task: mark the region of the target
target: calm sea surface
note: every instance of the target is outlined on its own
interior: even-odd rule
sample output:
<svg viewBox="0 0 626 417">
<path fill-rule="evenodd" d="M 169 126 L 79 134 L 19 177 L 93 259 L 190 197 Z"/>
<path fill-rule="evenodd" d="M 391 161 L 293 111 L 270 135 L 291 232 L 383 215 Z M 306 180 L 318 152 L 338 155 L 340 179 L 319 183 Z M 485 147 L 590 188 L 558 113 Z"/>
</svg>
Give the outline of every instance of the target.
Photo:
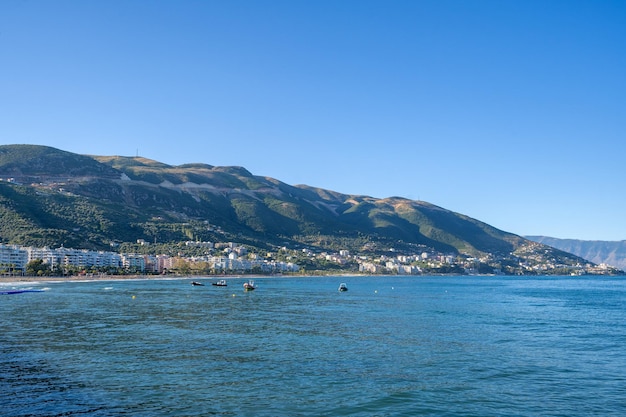
<svg viewBox="0 0 626 417">
<path fill-rule="evenodd" d="M 257 278 L 258 290 L 245 293 L 242 287 L 243 279 L 231 278 L 228 287 L 212 287 L 209 279 L 197 278 L 208 286 L 195 287 L 182 280 L 24 284 L 20 287 L 46 288 L 46 292 L 0 295 L 0 415 L 5 416 L 544 416 L 626 416 L 626 280 L 618 278 L 390 277 L 328 277 L 320 278 Z M 338 293 L 339 282 L 347 282 L 350 291 Z"/>
</svg>

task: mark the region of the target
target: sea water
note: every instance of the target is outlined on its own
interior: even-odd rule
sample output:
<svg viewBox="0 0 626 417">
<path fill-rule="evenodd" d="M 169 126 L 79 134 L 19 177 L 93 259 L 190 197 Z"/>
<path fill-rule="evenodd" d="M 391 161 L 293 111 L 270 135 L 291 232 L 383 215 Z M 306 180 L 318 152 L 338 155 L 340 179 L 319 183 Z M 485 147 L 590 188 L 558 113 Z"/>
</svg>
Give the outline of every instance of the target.
<svg viewBox="0 0 626 417">
<path fill-rule="evenodd" d="M 0 296 L 0 416 L 490 416 L 626 416 L 626 282 L 621 278 L 523 277 L 345 277 L 259 278 L 256 291 L 243 292 L 244 279 L 230 278 L 227 287 L 211 287 L 209 278 L 192 278 L 208 285 L 191 286 L 191 279 L 46 283 L 21 285 L 47 291 Z M 346 282 L 350 291 L 337 292 L 339 282 Z"/>
</svg>

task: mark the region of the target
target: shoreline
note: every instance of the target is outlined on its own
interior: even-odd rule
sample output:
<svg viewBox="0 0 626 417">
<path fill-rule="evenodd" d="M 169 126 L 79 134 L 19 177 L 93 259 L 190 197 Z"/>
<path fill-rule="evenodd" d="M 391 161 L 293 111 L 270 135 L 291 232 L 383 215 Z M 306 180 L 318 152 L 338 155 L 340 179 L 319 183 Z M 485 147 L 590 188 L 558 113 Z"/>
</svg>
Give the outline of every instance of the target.
<svg viewBox="0 0 626 417">
<path fill-rule="evenodd" d="M 210 275 L 205 276 L 201 275 L 137 275 L 105 275 L 83 276 L 69 276 L 65 277 L 59 276 L 38 277 L 32 276 L 0 276 L 0 285 L 9 285 L 54 283 L 73 282 L 96 282 L 119 281 L 170 280 L 207 280 L 230 279 L 247 279 L 282 278 L 303 278 L 312 276 L 292 275 Z M 354 275 L 341 275 L 344 276 L 365 276 L 356 274 Z M 323 276 L 341 276 L 331 274 Z"/>
<path fill-rule="evenodd" d="M 500 276 L 495 274 L 473 275 L 441 274 L 439 275 L 386 275 L 364 274 L 356 273 L 352 274 L 303 275 L 184 275 L 145 275 L 141 274 L 131 275 L 105 275 L 83 276 L 70 276 L 66 277 L 58 276 L 37 277 L 33 276 L 0 276 L 0 287 L 13 285 L 15 286 L 29 284 L 44 284 L 48 283 L 52 284 L 68 282 L 114 282 L 118 281 L 185 280 L 208 280 L 212 281 L 221 279 L 258 280 L 273 278 L 290 278 L 294 279 L 303 278 L 320 278 L 331 277 L 342 278 L 381 276 L 398 277 L 398 276 L 418 278 L 423 277 L 439 277 L 443 278 L 464 276 L 469 277 L 482 277 L 487 278 Z M 537 276 L 517 276 L 516 278 L 520 279 L 524 278 L 529 279 L 540 277 L 562 277 L 584 279 L 598 278 L 613 279 L 623 277 L 623 275 L 586 275 L 573 277 L 569 275 L 541 275 Z M 504 275 L 501 277 L 514 277 Z"/>
<path fill-rule="evenodd" d="M 0 284 L 11 284 L 34 283 L 51 283 L 74 282 L 120 281 L 127 280 L 144 280 L 159 279 L 160 277 L 145 275 L 121 275 L 117 276 L 107 275 L 105 276 L 70 276 L 66 277 L 60 276 L 34 277 L 36 276 L 4 276 L 0 277 Z"/>
</svg>

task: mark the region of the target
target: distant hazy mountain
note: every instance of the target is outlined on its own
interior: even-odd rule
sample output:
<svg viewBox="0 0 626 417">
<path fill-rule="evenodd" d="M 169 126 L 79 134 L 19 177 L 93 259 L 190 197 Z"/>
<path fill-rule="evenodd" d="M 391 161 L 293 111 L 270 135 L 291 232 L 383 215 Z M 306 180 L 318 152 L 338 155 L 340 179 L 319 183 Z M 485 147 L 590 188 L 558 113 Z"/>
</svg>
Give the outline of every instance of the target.
<svg viewBox="0 0 626 417">
<path fill-rule="evenodd" d="M 599 264 L 604 263 L 626 271 L 626 240 L 618 241 L 592 241 L 569 239 L 561 239 L 543 236 L 526 236 L 527 239 L 540 243 L 574 254 L 594 263 Z"/>
</svg>

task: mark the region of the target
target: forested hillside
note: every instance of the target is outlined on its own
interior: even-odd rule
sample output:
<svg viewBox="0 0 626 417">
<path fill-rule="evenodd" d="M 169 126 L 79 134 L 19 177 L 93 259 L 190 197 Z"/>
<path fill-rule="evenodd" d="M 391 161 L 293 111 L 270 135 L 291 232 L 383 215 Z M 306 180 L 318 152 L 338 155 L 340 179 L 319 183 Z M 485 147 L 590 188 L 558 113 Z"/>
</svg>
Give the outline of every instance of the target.
<svg viewBox="0 0 626 417">
<path fill-rule="evenodd" d="M 29 145 L 0 145 L 0 243 L 40 246 L 60 246 L 104 250 L 114 245 L 142 240 L 153 243 L 174 243 L 187 240 L 210 241 L 238 241 L 258 248 L 299 247 L 319 251 L 349 250 L 354 253 L 373 254 L 421 253 L 427 251 L 450 255 L 504 260 L 512 268 L 536 252 L 534 244 L 524 238 L 495 228 L 485 223 L 425 202 L 396 197 L 383 199 L 345 194 L 304 185 L 293 186 L 272 178 L 254 175 L 242 167 L 219 167 L 200 162 L 173 166 L 139 157 L 79 155 L 49 147 Z M 558 259 L 559 263 L 580 264 L 581 258 L 543 246 L 543 257 Z"/>
</svg>

